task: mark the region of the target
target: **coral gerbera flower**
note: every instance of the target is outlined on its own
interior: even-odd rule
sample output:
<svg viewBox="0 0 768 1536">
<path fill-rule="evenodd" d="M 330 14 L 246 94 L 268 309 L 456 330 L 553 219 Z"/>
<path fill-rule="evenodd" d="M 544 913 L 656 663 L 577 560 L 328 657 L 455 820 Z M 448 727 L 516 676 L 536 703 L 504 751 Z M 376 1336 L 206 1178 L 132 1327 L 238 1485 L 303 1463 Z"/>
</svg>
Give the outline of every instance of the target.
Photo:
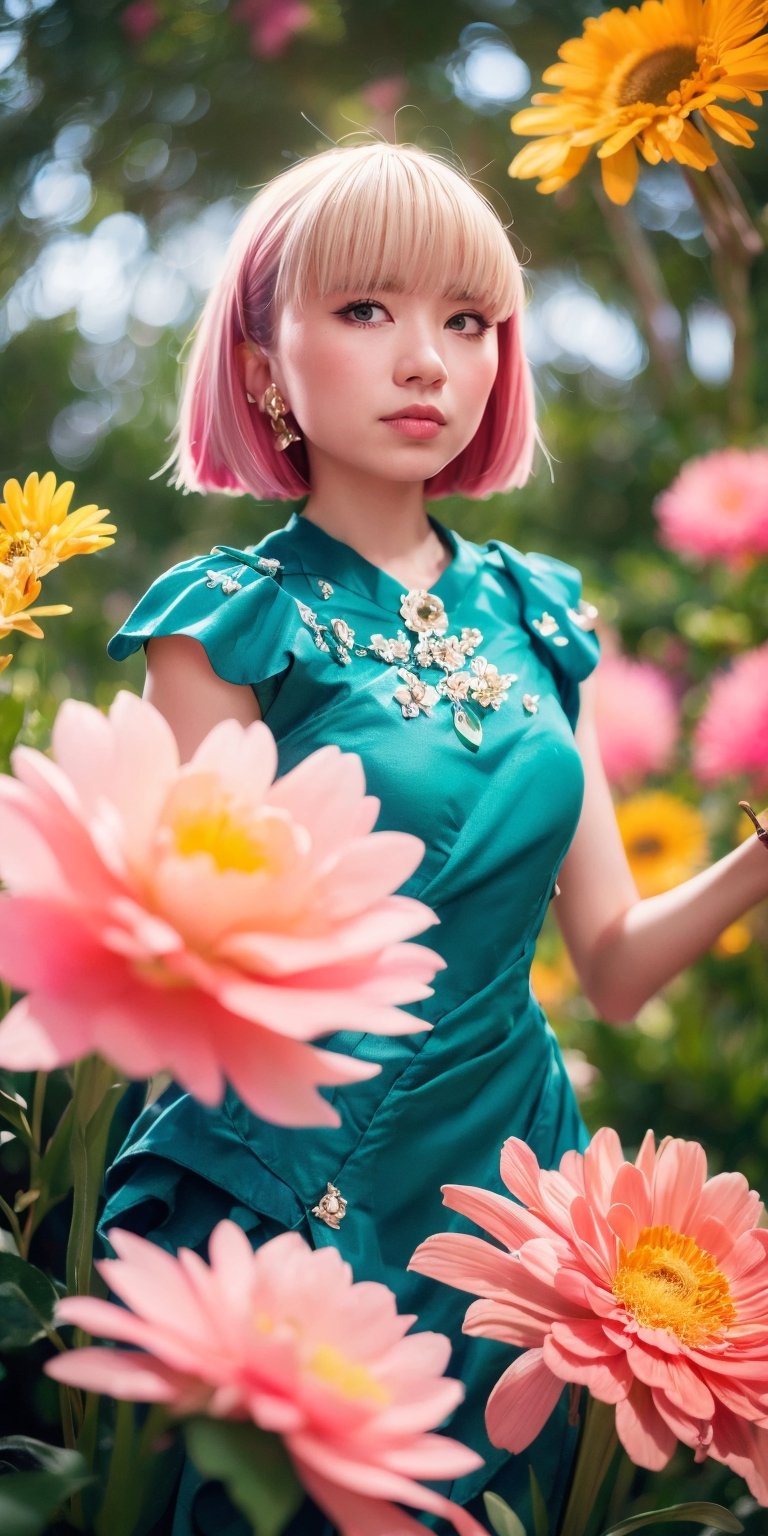
<svg viewBox="0 0 768 1536">
<path fill-rule="evenodd" d="M 0 1023 L 0 1064 L 12 1070 L 48 1070 L 96 1052 L 133 1079 L 168 1071 L 204 1104 L 220 1102 L 226 1077 L 255 1114 L 284 1125 L 338 1124 L 338 1116 L 316 1087 L 370 1078 L 380 1069 L 368 1060 L 314 1048 L 309 1041 L 341 1028 L 398 1036 L 430 1027 L 395 1006 L 427 997 L 443 958 L 424 946 L 401 942 L 438 920 L 427 906 L 396 891 L 420 863 L 424 844 L 411 834 L 372 830 L 380 803 L 366 794 L 361 760 L 330 745 L 313 753 L 276 781 L 277 747 L 263 721 L 245 728 L 232 719 L 216 725 L 184 765 L 169 724 L 149 702 L 123 691 L 105 716 L 92 706 L 68 699 L 59 710 L 52 731 L 53 758 L 23 746 L 11 755 L 15 778 L 0 774 L 0 876 L 8 890 L 0 899 L 0 975 L 26 996 Z"/>
<path fill-rule="evenodd" d="M 644 0 L 626 11 L 616 8 L 586 20 L 582 37 L 566 41 L 559 50 L 560 62 L 544 71 L 543 82 L 560 87 L 558 94 L 537 93 L 533 107 L 518 112 L 511 121 L 514 133 L 540 136 L 544 142 L 524 148 L 511 163 L 510 174 L 516 177 L 541 177 L 538 190 L 547 194 L 560 188 L 580 171 L 593 146 L 598 144 L 605 193 L 616 203 L 626 203 L 633 193 L 638 173 L 637 150 L 650 165 L 670 160 L 702 171 L 718 159 L 710 141 L 691 118 L 696 113 L 701 124 L 731 144 L 753 146 L 749 130 L 758 125 L 734 109 L 734 103 L 745 99 L 757 107 L 768 86 L 768 35 L 764 32 L 766 12 L 763 0 Z"/>
<path fill-rule="evenodd" d="M 616 815 L 628 860 L 641 897 L 650 896 L 669 889 L 691 876 L 701 865 L 706 857 L 707 843 L 705 824 L 700 812 L 669 791 L 657 790 L 642 793 L 617 804 Z"/>
<path fill-rule="evenodd" d="M 666 1137 L 657 1149 L 649 1131 L 634 1163 L 625 1161 L 616 1132 L 602 1128 L 584 1154 L 566 1152 L 558 1171 L 542 1172 L 531 1149 L 514 1137 L 502 1149 L 501 1178 L 516 1202 L 480 1188 L 445 1186 L 444 1203 L 480 1224 L 502 1247 L 454 1231 L 430 1237 L 415 1251 L 410 1268 L 481 1297 L 467 1311 L 463 1331 L 524 1348 L 492 1390 L 485 1418 L 491 1443 L 518 1453 L 531 1443 L 555 1407 L 565 1383 L 585 1385 L 597 1400 L 616 1405 L 616 1432 L 632 1461 L 654 1471 L 667 1465 L 678 1440 L 694 1449 L 699 1460 L 709 1456 L 743 1475 L 757 1501 L 768 1505 L 768 1232 L 757 1228 L 764 1207 L 739 1173 L 723 1173 L 708 1180 L 704 1150 L 696 1143 Z"/>
<path fill-rule="evenodd" d="M 41 479 L 36 472 L 29 475 L 22 487 L 17 479 L 8 479 L 3 488 L 4 501 L 0 504 L 0 562 L 8 564 L 18 557 L 28 557 L 36 577 L 43 577 L 62 562 L 76 555 L 89 554 L 113 544 L 116 526 L 101 520 L 109 513 L 93 504 L 83 506 L 70 513 L 68 509 L 74 490 L 74 482 L 64 482 L 57 488 L 55 475 L 49 471 Z"/>
<path fill-rule="evenodd" d="M 123 1307 L 91 1297 L 66 1298 L 58 1305 L 59 1320 L 134 1347 L 130 1352 L 93 1346 L 58 1356 L 44 1367 L 55 1379 L 128 1400 L 163 1403 L 174 1417 L 199 1414 L 254 1422 L 264 1430 L 281 1435 L 301 1482 L 343 1536 L 386 1531 L 387 1536 L 418 1536 L 424 1529 L 400 1508 L 401 1503 L 445 1517 L 462 1536 L 485 1536 L 482 1528 L 467 1512 L 415 1479 L 454 1479 L 482 1465 L 480 1456 L 456 1440 L 432 1432 L 464 1397 L 462 1382 L 442 1376 L 450 1355 L 450 1339 L 432 1332 L 408 1334 L 415 1317 L 398 1314 L 394 1294 L 380 1282 L 353 1283 L 351 1268 L 332 1247 L 313 1251 L 297 1232 L 280 1235 L 253 1252 L 245 1234 L 233 1222 L 222 1221 L 210 1235 L 210 1262 L 183 1248 L 175 1258 L 133 1233 L 112 1230 L 109 1237 L 119 1257 L 96 1265 Z"/>
<path fill-rule="evenodd" d="M 737 657 L 729 669 L 714 678 L 705 708 L 696 728 L 693 747 L 693 768 L 699 779 L 706 784 L 716 784 L 724 779 L 746 776 L 761 788 L 768 784 L 768 643 Z"/>
<path fill-rule="evenodd" d="M 659 523 L 661 543 L 683 555 L 706 560 L 722 560 L 736 569 L 752 556 L 768 554 L 768 448 L 748 449 L 729 448 L 688 461 L 667 490 L 658 497 L 654 509 Z"/>
</svg>

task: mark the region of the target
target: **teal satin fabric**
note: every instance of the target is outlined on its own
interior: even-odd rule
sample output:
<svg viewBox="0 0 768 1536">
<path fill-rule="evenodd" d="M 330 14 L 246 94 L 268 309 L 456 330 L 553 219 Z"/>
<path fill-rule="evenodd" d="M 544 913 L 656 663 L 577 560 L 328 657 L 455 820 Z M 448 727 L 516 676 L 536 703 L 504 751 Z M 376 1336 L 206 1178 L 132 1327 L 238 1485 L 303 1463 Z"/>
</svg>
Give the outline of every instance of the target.
<svg viewBox="0 0 768 1536">
<path fill-rule="evenodd" d="M 484 1430 L 484 1402 L 512 1354 L 505 1346 L 464 1337 L 460 1328 L 468 1297 L 405 1270 L 416 1245 L 433 1231 L 469 1228 L 465 1219 L 441 1207 L 441 1183 L 470 1183 L 500 1190 L 499 1152 L 506 1136 L 522 1136 L 546 1167 L 586 1139 L 556 1041 L 530 989 L 529 974 L 536 939 L 579 816 L 584 778 L 574 739 L 579 683 L 597 664 L 598 644 L 579 608 L 579 572 L 545 555 L 523 555 L 497 540 L 478 546 L 432 520 L 454 558 L 432 590 L 446 606 L 449 634 L 479 628 L 478 654 L 515 679 L 499 709 L 475 707 L 484 729 L 479 751 L 471 752 L 456 733 L 449 699 L 440 698 L 430 713 L 407 719 L 392 694 L 402 684 L 397 665 L 355 652 L 374 636 L 419 638 L 401 618 L 402 584 L 294 512 L 286 525 L 255 546 L 188 560 L 158 578 L 110 644 L 110 655 L 120 660 L 156 634 L 184 633 L 200 640 L 219 676 L 252 686 L 278 743 L 280 773 L 328 742 L 361 755 L 369 791 L 382 801 L 378 827 L 413 832 L 425 841 L 424 860 L 402 890 L 432 906 L 440 921 L 423 936 L 447 961 L 430 998 L 406 1010 L 433 1029 L 393 1040 L 341 1031 L 325 1045 L 379 1062 L 379 1076 L 332 1094 L 343 1123 L 335 1130 L 292 1130 L 262 1123 L 230 1093 L 219 1110 L 205 1110 L 173 1087 L 139 1119 L 109 1174 L 104 1226 L 128 1225 L 168 1247 L 204 1245 L 212 1224 L 229 1214 L 259 1243 L 283 1228 L 300 1229 L 314 1245 L 333 1244 L 351 1264 L 357 1279 L 379 1279 L 395 1290 L 401 1310 L 418 1314 L 419 1327 L 447 1332 L 455 1343 L 450 1373 L 462 1375 L 468 1392 L 449 1429 L 485 1457 L 484 1468 L 455 1482 L 450 1495 L 466 1506 L 488 1487 L 504 1495 L 527 1521 L 529 1459 L 554 1509 L 561 1496 L 572 1448 L 563 1405 L 527 1456 L 514 1459 L 490 1445 Z M 347 1200 L 347 1215 L 336 1231 L 311 1214 L 330 1181 Z M 434 669 L 422 676 L 434 685 L 445 675 Z M 194 1527 L 176 1521 L 174 1536 Z"/>
</svg>

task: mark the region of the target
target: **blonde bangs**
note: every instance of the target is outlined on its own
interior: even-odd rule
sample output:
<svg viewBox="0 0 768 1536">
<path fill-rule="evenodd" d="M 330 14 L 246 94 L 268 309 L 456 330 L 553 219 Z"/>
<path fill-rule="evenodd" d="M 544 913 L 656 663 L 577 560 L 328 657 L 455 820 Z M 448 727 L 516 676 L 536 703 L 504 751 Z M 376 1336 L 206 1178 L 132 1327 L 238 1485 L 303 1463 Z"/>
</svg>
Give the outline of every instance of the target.
<svg viewBox="0 0 768 1536">
<path fill-rule="evenodd" d="M 523 305 L 521 271 L 501 221 L 484 197 L 462 175 L 433 156 L 412 148 L 376 145 L 340 151 L 338 163 L 303 200 L 301 214 L 287 230 L 279 264 L 275 297 L 278 314 L 289 297 L 351 291 L 363 297 L 385 290 L 405 292 L 428 291 L 445 295 L 449 300 L 477 305 L 492 321 L 503 321 Z"/>
</svg>

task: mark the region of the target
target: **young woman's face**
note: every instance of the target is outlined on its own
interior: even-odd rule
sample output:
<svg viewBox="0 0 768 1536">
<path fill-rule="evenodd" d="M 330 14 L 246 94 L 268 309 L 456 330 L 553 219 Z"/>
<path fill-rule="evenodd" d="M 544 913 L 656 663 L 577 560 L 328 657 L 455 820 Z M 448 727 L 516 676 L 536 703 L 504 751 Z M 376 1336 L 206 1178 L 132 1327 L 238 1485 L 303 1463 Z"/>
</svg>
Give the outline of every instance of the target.
<svg viewBox="0 0 768 1536">
<path fill-rule="evenodd" d="M 334 461 L 397 482 L 431 478 L 467 446 L 479 427 L 498 369 L 497 329 L 479 307 L 431 294 L 381 290 L 371 294 L 340 292 L 307 301 L 300 309 L 287 306 L 282 314 L 271 371 L 297 422 L 309 454 L 311 474 Z"/>
</svg>

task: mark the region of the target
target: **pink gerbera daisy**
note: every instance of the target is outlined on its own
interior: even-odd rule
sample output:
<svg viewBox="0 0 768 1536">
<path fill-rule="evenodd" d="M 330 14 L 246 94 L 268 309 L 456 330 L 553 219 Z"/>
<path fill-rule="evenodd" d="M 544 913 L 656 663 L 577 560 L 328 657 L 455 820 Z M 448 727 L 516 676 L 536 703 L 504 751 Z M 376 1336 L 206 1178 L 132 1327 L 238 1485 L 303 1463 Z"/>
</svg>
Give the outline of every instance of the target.
<svg viewBox="0 0 768 1536">
<path fill-rule="evenodd" d="M 764 1207 L 739 1173 L 724 1173 L 707 1180 L 706 1157 L 700 1144 L 666 1137 L 657 1148 L 649 1131 L 634 1163 L 625 1161 L 616 1132 L 605 1128 L 596 1134 L 585 1154 L 566 1152 L 557 1171 L 541 1171 L 533 1152 L 516 1137 L 505 1142 L 500 1175 L 515 1201 L 482 1189 L 446 1185 L 444 1203 L 479 1223 L 502 1247 L 458 1232 L 430 1236 L 417 1250 L 409 1267 L 481 1297 L 467 1311 L 463 1331 L 524 1348 L 490 1393 L 486 1418 L 490 1441 L 517 1454 L 532 1442 L 553 1410 L 566 1383 L 584 1384 L 596 1399 L 616 1406 L 616 1431 L 633 1462 L 656 1471 L 668 1463 L 678 1440 L 742 1474 L 758 1502 L 768 1505 L 768 1232 L 757 1228 Z"/>
<path fill-rule="evenodd" d="M 731 448 L 688 461 L 671 485 L 656 501 L 655 508 L 662 543 L 681 554 L 704 560 L 722 560 L 735 567 L 747 558 L 768 553 L 768 449 L 743 450 Z"/>
<path fill-rule="evenodd" d="M 596 724 L 601 754 L 608 779 L 613 784 L 627 785 L 668 767 L 679 735 L 679 713 L 673 689 L 666 675 L 652 663 L 609 654 L 605 656 L 596 674 Z"/>
<path fill-rule="evenodd" d="M 167 1071 L 205 1105 L 220 1102 L 226 1078 L 255 1114 L 284 1125 L 338 1124 L 338 1114 L 317 1091 L 318 1087 L 374 1076 L 377 1064 L 314 1047 L 309 1041 L 340 1028 L 395 1035 L 430 1027 L 396 1006 L 432 995 L 429 983 L 445 962 L 434 951 L 403 941 L 437 920 L 427 906 L 396 891 L 420 863 L 424 844 L 409 834 L 372 830 L 380 803 L 366 793 L 361 759 L 327 745 L 276 780 L 277 744 L 263 721 L 244 727 L 231 719 L 216 726 L 183 765 L 169 724 L 149 702 L 121 692 L 106 717 L 90 705 L 67 700 L 53 727 L 53 760 L 26 747 L 13 753 L 14 778 L 0 774 L 0 877 L 7 885 L 0 918 L 0 976 L 27 993 L 0 1024 L 0 1064 L 12 1070 L 47 1070 L 96 1053 L 133 1079 Z"/>
<path fill-rule="evenodd" d="M 222 1221 L 210 1235 L 210 1262 L 183 1248 L 176 1258 L 130 1232 L 112 1230 L 108 1236 L 119 1258 L 96 1265 L 107 1284 L 124 1306 L 91 1297 L 66 1298 L 58 1305 L 58 1320 L 129 1346 L 130 1351 L 91 1346 L 55 1357 L 44 1369 L 58 1381 L 125 1400 L 163 1403 L 174 1418 L 198 1415 L 249 1421 L 282 1437 L 302 1484 L 344 1536 L 423 1536 L 423 1527 L 399 1508 L 402 1504 L 441 1515 L 463 1536 L 486 1536 L 473 1517 L 417 1479 L 456 1479 L 483 1464 L 480 1456 L 457 1441 L 431 1432 L 453 1411 L 465 1393 L 461 1382 L 443 1376 L 452 1349 L 448 1337 L 430 1332 L 408 1334 L 415 1317 L 398 1314 L 394 1294 L 378 1282 L 353 1283 L 352 1271 L 333 1247 L 313 1251 L 298 1233 L 283 1233 L 254 1252 L 244 1232 L 232 1222 Z"/>
<path fill-rule="evenodd" d="M 737 658 L 729 669 L 715 678 L 710 689 L 709 697 L 695 731 L 693 749 L 693 768 L 699 779 L 706 784 L 717 784 L 720 780 L 745 776 L 759 786 L 768 784 L 768 643 Z"/>
</svg>

